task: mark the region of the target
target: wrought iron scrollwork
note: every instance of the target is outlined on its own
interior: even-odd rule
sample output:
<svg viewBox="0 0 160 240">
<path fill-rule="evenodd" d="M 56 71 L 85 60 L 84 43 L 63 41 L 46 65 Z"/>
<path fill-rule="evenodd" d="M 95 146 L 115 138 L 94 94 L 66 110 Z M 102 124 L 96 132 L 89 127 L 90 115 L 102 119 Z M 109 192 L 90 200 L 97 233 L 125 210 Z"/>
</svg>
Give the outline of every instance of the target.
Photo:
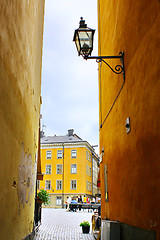
<svg viewBox="0 0 160 240">
<path fill-rule="evenodd" d="M 94 56 L 96 57 L 88 56 L 84 56 L 83 55 L 84 59 L 88 60 L 89 59 L 96 59 L 96 62 L 99 63 L 104 62 L 112 71 L 113 72 L 116 74 L 121 74 L 122 72 L 124 80 L 125 78 L 124 63 L 124 52 L 120 52 L 118 56 Z M 108 62 L 107 62 L 103 59 L 120 59 L 121 63 L 121 65 L 119 64 L 114 67 L 114 68 L 109 65 Z"/>
<path fill-rule="evenodd" d="M 102 60 L 113 72 L 117 74 L 121 74 L 123 70 L 123 67 L 121 65 L 117 65 L 115 66 L 115 70 L 105 61 L 102 59 Z"/>
</svg>

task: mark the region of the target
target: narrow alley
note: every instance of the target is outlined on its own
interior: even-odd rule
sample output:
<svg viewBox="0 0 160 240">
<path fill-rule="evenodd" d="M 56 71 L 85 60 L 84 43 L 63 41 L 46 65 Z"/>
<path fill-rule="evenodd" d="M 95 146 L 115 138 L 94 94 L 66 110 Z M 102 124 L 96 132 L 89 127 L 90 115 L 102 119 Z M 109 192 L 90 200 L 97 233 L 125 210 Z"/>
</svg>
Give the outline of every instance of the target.
<svg viewBox="0 0 160 240">
<path fill-rule="evenodd" d="M 39 229 L 36 233 L 34 240 L 76 240 L 83 239 L 90 240 L 94 239 L 93 235 L 92 234 L 92 230 L 90 227 L 90 233 L 88 234 L 82 234 L 82 228 L 78 225 L 83 221 L 89 221 L 91 225 L 91 220 L 93 213 L 94 212 L 88 212 L 88 210 L 73 212 L 67 212 L 66 209 L 55 209 L 43 208 L 42 211 L 42 223 L 39 228 Z"/>
</svg>

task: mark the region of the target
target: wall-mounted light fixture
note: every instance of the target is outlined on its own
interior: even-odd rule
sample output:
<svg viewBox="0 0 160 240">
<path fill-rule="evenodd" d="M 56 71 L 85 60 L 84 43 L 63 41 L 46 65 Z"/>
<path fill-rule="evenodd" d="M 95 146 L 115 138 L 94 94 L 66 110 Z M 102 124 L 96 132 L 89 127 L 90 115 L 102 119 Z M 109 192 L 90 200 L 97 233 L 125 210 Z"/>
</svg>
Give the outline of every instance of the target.
<svg viewBox="0 0 160 240">
<path fill-rule="evenodd" d="M 125 125 L 127 134 L 131 131 L 130 120 L 129 116 L 126 120 L 126 124 Z"/>
<path fill-rule="evenodd" d="M 125 80 L 124 61 L 124 52 L 120 52 L 119 55 L 115 56 L 91 56 L 91 55 L 93 48 L 93 41 L 95 30 L 87 27 L 87 24 L 85 24 L 85 20 L 81 17 L 79 28 L 75 30 L 73 41 L 75 42 L 79 57 L 81 55 L 82 55 L 84 59 L 88 60 L 89 59 L 96 59 L 97 62 L 104 62 L 113 72 L 117 74 L 121 74 L 122 72 L 123 76 L 124 80 Z M 116 65 L 114 70 L 104 59 L 120 59 L 121 63 L 121 65 Z"/>
</svg>

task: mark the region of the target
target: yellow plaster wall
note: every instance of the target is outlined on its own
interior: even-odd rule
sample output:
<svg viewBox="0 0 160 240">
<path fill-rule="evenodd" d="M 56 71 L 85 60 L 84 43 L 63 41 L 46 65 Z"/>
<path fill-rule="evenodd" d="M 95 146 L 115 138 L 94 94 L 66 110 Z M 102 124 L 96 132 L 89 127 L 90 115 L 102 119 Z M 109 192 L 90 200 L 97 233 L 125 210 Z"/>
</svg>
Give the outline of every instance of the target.
<svg viewBox="0 0 160 240">
<path fill-rule="evenodd" d="M 118 99 L 100 131 L 100 152 L 104 149 L 103 161 L 100 168 L 101 172 L 102 213 L 102 218 L 106 217 L 113 220 L 118 220 L 122 222 L 147 229 L 156 231 L 157 235 L 156 239 L 160 239 L 160 215 L 156 213 L 160 212 L 160 193 L 159 189 L 160 183 L 160 104 L 159 98 L 160 86 L 160 35 L 159 31 L 160 21 L 160 1 L 156 0 L 151 1 L 147 0 L 136 1 L 128 0 L 117 1 L 111 0 L 98 0 L 98 17 L 99 55 L 118 55 L 119 51 L 125 51 L 125 62 L 126 82 Z M 123 77 L 115 74 L 102 64 L 99 71 L 100 115 L 100 125 L 104 120 L 123 82 Z M 108 180 L 109 202 L 105 202 L 104 197 L 104 165 L 108 164 Z M 127 135 L 125 127 L 125 119 L 130 116 L 131 128 L 131 132 Z M 112 66 L 120 61 L 109 61 Z"/>
<path fill-rule="evenodd" d="M 36 160 L 38 151 L 39 123 L 40 103 L 41 81 L 42 44 L 43 30 L 44 1 L 34 0 L 19 0 L 15 1 L 5 0 L 0 0 L 0 23 L 1 27 L 0 36 L 0 122 L 1 135 L 0 152 L 1 169 L 0 178 L 1 193 L 0 198 L 1 211 L 0 212 L 0 225 L 1 239 L 5 239 L 20 240 L 27 236 L 33 229 L 34 211 L 34 203 L 35 187 L 37 164 Z"/>
</svg>

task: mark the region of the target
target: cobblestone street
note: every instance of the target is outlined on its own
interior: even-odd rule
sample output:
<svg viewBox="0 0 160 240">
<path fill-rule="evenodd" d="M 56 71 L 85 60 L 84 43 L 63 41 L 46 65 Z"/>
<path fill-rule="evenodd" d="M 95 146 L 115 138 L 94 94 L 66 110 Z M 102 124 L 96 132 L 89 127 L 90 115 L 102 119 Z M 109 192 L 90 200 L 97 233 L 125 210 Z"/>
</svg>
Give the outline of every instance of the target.
<svg viewBox="0 0 160 240">
<path fill-rule="evenodd" d="M 42 211 L 42 223 L 39 228 L 34 239 L 35 240 L 78 240 L 82 239 L 89 240 L 93 240 L 94 238 L 92 234 L 92 230 L 90 226 L 90 234 L 82 234 L 82 228 L 79 226 L 80 222 L 85 221 L 89 221 L 91 225 L 91 220 L 93 213 L 93 212 L 88 213 L 88 210 L 73 212 L 67 212 L 66 209 L 55 209 L 43 208 Z"/>
</svg>

